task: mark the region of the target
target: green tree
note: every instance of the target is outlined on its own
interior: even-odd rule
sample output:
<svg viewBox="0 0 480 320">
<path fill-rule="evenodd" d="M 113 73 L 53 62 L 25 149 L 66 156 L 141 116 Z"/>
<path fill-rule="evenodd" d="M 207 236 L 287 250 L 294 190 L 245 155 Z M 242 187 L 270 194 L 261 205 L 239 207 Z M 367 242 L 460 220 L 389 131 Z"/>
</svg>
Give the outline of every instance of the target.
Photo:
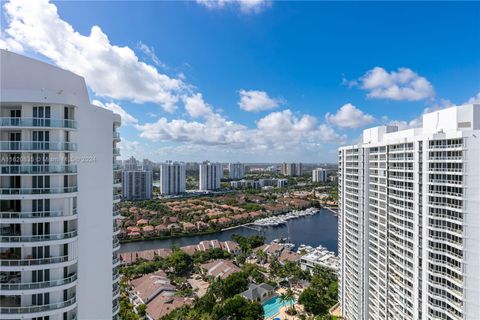
<svg viewBox="0 0 480 320">
<path fill-rule="evenodd" d="M 139 316 L 144 317 L 146 315 L 147 305 L 145 304 L 141 304 L 136 307 L 136 308 L 138 315 L 141 315 Z"/>
<path fill-rule="evenodd" d="M 174 249 L 171 255 L 166 259 L 167 261 L 167 265 L 168 267 L 173 269 L 174 273 L 177 275 L 181 275 L 185 274 L 190 270 L 192 269 L 193 263 L 192 257 L 187 254 L 181 250 L 177 249 Z"/>
<path fill-rule="evenodd" d="M 242 297 L 236 294 L 233 298 L 229 298 L 221 305 L 217 305 L 214 307 L 213 314 L 216 319 L 245 320 L 259 320 L 264 318 L 263 310 L 260 304 L 253 302 L 251 302 Z"/>
</svg>

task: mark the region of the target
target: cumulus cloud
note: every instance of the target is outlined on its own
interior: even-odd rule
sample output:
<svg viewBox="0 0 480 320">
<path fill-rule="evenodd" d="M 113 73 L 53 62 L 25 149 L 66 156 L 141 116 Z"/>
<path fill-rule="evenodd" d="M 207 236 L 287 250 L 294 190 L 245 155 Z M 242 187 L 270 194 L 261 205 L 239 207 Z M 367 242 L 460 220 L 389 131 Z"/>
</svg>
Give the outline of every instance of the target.
<svg viewBox="0 0 480 320">
<path fill-rule="evenodd" d="M 106 109 L 111 111 L 121 116 L 122 124 L 123 125 L 133 124 L 137 124 L 138 120 L 133 116 L 127 112 L 119 105 L 113 102 L 103 103 L 98 100 L 94 100 L 93 99 L 92 104 Z"/>
<path fill-rule="evenodd" d="M 87 83 L 96 95 L 121 100 L 128 100 L 138 103 L 152 102 L 162 106 L 165 111 L 172 112 L 175 108 L 180 96 L 187 86 L 181 80 L 172 78 L 167 75 L 159 73 L 155 67 L 139 60 L 134 51 L 126 46 L 118 46 L 111 43 L 107 36 L 99 26 L 92 26 L 90 34 L 84 35 L 79 33 L 68 23 L 62 20 L 58 15 L 56 6 L 45 0 L 32 1 L 28 0 L 12 0 L 4 5 L 8 25 L 5 31 L 7 38 L 2 41 L 11 45 L 13 41 L 25 48 L 33 50 L 52 60 L 56 65 L 85 77 Z"/>
<path fill-rule="evenodd" d="M 204 121 L 187 121 L 182 119 L 168 120 L 163 117 L 154 122 L 136 126 L 142 138 L 157 142 L 178 142 L 195 145 L 214 146 L 224 146 L 229 150 L 236 150 L 240 149 L 244 152 L 279 150 L 300 150 L 311 149 L 318 150 L 323 143 L 339 143 L 345 141 L 346 137 L 338 134 L 330 127 L 324 124 L 318 125 L 315 117 L 308 115 L 296 116 L 289 109 L 277 112 L 273 112 L 259 120 L 255 128 L 250 128 L 227 119 L 218 114 L 212 113 L 206 116 Z"/>
<path fill-rule="evenodd" d="M 327 113 L 326 116 L 327 121 L 339 127 L 346 128 L 358 128 L 373 123 L 376 119 L 371 115 L 365 113 L 350 103 L 347 103 L 340 108 L 335 114 Z"/>
<path fill-rule="evenodd" d="M 212 109 L 210 105 L 205 102 L 201 93 L 196 93 L 195 95 L 189 96 L 184 97 L 185 108 L 188 113 L 191 117 L 198 117 L 207 115 L 212 114 Z"/>
<path fill-rule="evenodd" d="M 378 67 L 374 67 L 374 68 L 366 72 L 366 74 L 357 80 L 349 81 L 344 80 L 341 82 L 346 83 L 350 86 L 358 86 L 368 92 L 366 97 L 377 99 L 383 99 L 415 101 L 432 98 L 435 96 L 434 88 L 426 78 L 419 75 L 415 72 L 408 68 L 400 68 L 396 71 L 387 72 L 384 68 Z"/>
<path fill-rule="evenodd" d="M 270 110 L 278 107 L 282 103 L 282 99 L 274 98 L 269 97 L 265 91 L 251 90 L 239 90 L 240 100 L 238 103 L 241 109 L 251 112 L 257 112 L 266 110 Z"/>
<path fill-rule="evenodd" d="M 197 3 L 209 9 L 213 10 L 224 9 L 228 7 L 235 7 L 239 8 L 240 12 L 248 14 L 251 13 L 260 13 L 264 9 L 271 5 L 271 1 L 261 0 L 196 0 Z"/>
</svg>

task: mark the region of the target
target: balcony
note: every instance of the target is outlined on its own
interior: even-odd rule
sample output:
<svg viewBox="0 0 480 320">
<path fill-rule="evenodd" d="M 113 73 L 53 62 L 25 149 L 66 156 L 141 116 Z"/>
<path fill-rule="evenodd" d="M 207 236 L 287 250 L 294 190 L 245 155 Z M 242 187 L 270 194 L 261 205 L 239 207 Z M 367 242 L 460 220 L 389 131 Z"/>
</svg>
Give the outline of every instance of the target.
<svg viewBox="0 0 480 320">
<path fill-rule="evenodd" d="M 122 197 L 121 194 L 114 194 L 113 197 L 113 201 L 120 201 Z"/>
<path fill-rule="evenodd" d="M 113 156 L 120 156 L 120 149 L 118 148 L 113 148 Z"/>
<path fill-rule="evenodd" d="M 0 141 L 0 151 L 77 151 L 77 144 L 69 142 L 43 142 L 21 141 Z"/>
<path fill-rule="evenodd" d="M 54 194 L 73 193 L 78 191 L 77 186 L 73 186 L 69 187 L 62 187 L 40 188 L 0 188 L 0 194 L 5 195 L 29 195 L 50 194 Z"/>
<path fill-rule="evenodd" d="M 69 261 L 68 256 L 69 255 L 63 255 L 65 256 L 53 257 L 33 259 L 5 259 L 1 258 L 0 260 L 0 264 L 2 267 L 6 267 L 29 266 L 34 266 L 50 264 L 54 264 L 67 262 Z"/>
<path fill-rule="evenodd" d="M 120 140 L 120 136 L 119 132 L 113 132 L 113 139 L 116 140 Z"/>
<path fill-rule="evenodd" d="M 0 174 L 5 175 L 15 175 L 26 174 L 30 175 L 37 174 L 70 174 L 77 173 L 77 165 L 46 165 L 0 165 Z"/>
<path fill-rule="evenodd" d="M 77 280 L 77 276 L 78 275 L 74 274 L 66 278 L 55 280 L 39 282 L 25 283 L 4 283 L 0 284 L 0 290 L 4 291 L 5 290 L 26 290 L 39 289 L 55 287 L 64 285 L 72 283 Z"/>
<path fill-rule="evenodd" d="M 77 213 L 77 209 L 73 209 L 71 215 L 64 215 L 64 212 L 59 210 L 53 211 L 28 212 L 16 212 L 10 211 L 4 212 L 0 212 L 0 220 L 5 219 L 36 219 L 55 218 L 63 217 L 68 218 L 75 219 Z M 12 223 L 7 221 L 4 223 Z"/>
<path fill-rule="evenodd" d="M 31 306 L 25 307 L 17 306 L 19 307 L 0 307 L 0 314 L 4 315 L 9 314 L 23 314 L 36 313 L 54 310 L 61 309 L 68 307 L 72 305 L 76 302 L 76 298 L 74 297 L 66 301 L 54 303 L 46 305 Z"/>
<path fill-rule="evenodd" d="M 41 127 L 50 128 L 54 128 L 77 129 L 77 123 L 75 120 L 65 119 L 56 119 L 34 118 L 25 118 L 21 117 L 21 118 L 16 117 L 12 118 L 4 117 L 0 117 L 0 127 L 32 127 L 36 128 Z"/>
<path fill-rule="evenodd" d="M 31 242 L 50 241 L 68 239 L 72 238 L 77 236 L 77 229 L 69 232 L 56 234 L 40 235 L 0 235 L 0 242 L 16 243 L 21 242 Z"/>
</svg>

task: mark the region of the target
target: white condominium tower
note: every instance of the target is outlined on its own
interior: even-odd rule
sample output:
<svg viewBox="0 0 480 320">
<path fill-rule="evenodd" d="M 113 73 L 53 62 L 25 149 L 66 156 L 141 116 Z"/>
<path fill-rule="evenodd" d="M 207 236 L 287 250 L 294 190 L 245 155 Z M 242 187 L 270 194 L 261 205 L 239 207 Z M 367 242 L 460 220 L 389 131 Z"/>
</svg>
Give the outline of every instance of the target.
<svg viewBox="0 0 480 320">
<path fill-rule="evenodd" d="M 243 179 L 245 176 L 245 165 L 242 163 L 229 163 L 228 166 L 229 174 L 229 178 L 232 179 Z"/>
<path fill-rule="evenodd" d="M 176 194 L 180 194 L 186 192 L 186 167 L 184 163 L 170 162 L 160 164 L 160 193 L 164 195 Z"/>
<path fill-rule="evenodd" d="M 327 170 L 321 168 L 317 168 L 312 171 L 312 181 L 315 182 L 326 182 L 327 180 Z"/>
<path fill-rule="evenodd" d="M 1 49 L 0 168 L 0 319 L 40 319 L 44 320 L 83 319 L 115 319 L 119 309 L 118 298 L 119 294 L 116 251 L 119 247 L 114 228 L 117 211 L 112 209 L 117 198 L 112 191 L 118 184 L 114 185 L 113 166 L 118 150 L 114 145 L 120 140 L 116 129 L 120 124 L 120 117 L 105 109 L 91 105 L 84 79 L 79 76 L 48 64 L 6 51 Z"/>
<path fill-rule="evenodd" d="M 362 140 L 358 145 L 339 148 L 339 252 L 342 261 L 340 281 L 340 301 L 343 315 L 346 320 L 371 319 L 479 319 L 480 315 L 480 105 L 457 106 L 423 115 L 423 127 L 399 131 L 393 126 L 384 126 L 364 130 Z"/>
<path fill-rule="evenodd" d="M 199 190 L 215 190 L 220 189 L 221 185 L 220 184 L 221 179 L 223 176 L 223 168 L 222 164 L 218 163 L 212 163 L 207 161 L 199 164 Z"/>
</svg>

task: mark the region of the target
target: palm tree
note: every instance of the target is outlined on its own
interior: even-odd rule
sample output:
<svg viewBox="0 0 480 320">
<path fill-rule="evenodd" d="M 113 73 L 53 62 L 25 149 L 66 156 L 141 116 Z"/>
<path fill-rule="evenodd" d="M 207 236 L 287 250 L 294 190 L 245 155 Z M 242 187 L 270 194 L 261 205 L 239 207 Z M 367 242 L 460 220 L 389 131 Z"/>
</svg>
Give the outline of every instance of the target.
<svg viewBox="0 0 480 320">
<path fill-rule="evenodd" d="M 296 310 L 295 309 L 295 297 L 294 292 L 290 289 L 292 288 L 288 288 L 286 292 L 282 294 L 284 299 L 283 301 L 291 303 L 290 307 L 291 309 L 289 310 L 293 311 L 293 314 Z"/>
</svg>

